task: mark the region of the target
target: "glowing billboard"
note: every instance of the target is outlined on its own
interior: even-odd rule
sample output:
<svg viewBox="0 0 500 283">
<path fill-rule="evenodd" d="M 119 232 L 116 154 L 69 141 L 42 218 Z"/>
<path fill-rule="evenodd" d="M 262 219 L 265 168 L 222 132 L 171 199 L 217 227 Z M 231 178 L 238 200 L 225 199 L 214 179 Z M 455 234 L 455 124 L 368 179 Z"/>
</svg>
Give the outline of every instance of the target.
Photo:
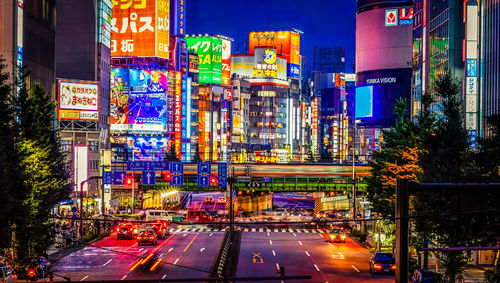
<svg viewBox="0 0 500 283">
<path fill-rule="evenodd" d="M 123 125 L 128 125 L 129 99 L 129 69 L 113 68 L 115 69 L 111 69 L 110 76 L 111 81 L 110 84 L 110 120 L 111 130 L 124 130 Z"/>
<path fill-rule="evenodd" d="M 58 81 L 58 119 L 71 120 L 90 120 L 99 121 L 99 82 L 90 82 L 66 80 L 63 79 Z"/>
<path fill-rule="evenodd" d="M 164 73 L 156 71 L 129 69 L 130 94 L 129 97 L 129 124 L 167 124 L 167 105 L 166 101 L 167 79 Z"/>
<path fill-rule="evenodd" d="M 272 31 L 270 32 L 251 32 L 249 35 L 249 53 L 254 54 L 255 47 L 271 47 L 276 49 L 277 54 L 284 57 L 287 61 L 287 77 L 300 77 L 300 34 L 289 31 Z"/>
<path fill-rule="evenodd" d="M 74 147 L 74 154 L 73 158 L 74 166 L 74 178 L 76 186 L 75 187 L 75 191 L 79 191 L 82 190 L 81 185 L 83 181 L 87 180 L 88 172 L 88 147 L 79 145 Z M 86 182 L 83 187 L 83 191 L 86 192 L 88 189 L 88 183 Z"/>
<path fill-rule="evenodd" d="M 202 83 L 222 84 L 222 39 L 213 37 L 187 37 L 186 40 L 189 51 L 196 53 L 199 57 L 199 82 Z"/>
<path fill-rule="evenodd" d="M 157 57 L 168 58 L 169 44 L 170 9 L 169 0 L 123 0 L 119 1 L 112 1 L 111 38 L 111 57 L 128 57 L 132 56 L 141 57 Z"/>
<path fill-rule="evenodd" d="M 362 118 L 373 117 L 373 86 L 363 86 L 361 87 L 357 87 L 355 93 L 355 118 Z"/>
<path fill-rule="evenodd" d="M 230 85 L 231 83 L 230 77 L 231 73 L 231 41 L 225 39 L 221 39 L 222 43 L 222 73 L 222 85 Z"/>
</svg>

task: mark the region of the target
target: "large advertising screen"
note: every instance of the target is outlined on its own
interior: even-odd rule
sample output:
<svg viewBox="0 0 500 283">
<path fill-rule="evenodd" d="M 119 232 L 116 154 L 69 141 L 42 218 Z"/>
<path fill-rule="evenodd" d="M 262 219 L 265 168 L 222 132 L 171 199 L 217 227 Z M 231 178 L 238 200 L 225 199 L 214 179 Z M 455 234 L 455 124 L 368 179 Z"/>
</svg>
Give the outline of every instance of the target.
<svg viewBox="0 0 500 283">
<path fill-rule="evenodd" d="M 255 47 L 272 47 L 276 49 L 277 54 L 286 58 L 287 62 L 287 77 L 300 77 L 300 34 L 289 31 L 271 31 L 269 32 L 251 32 L 249 35 L 249 53 L 254 54 Z"/>
<path fill-rule="evenodd" d="M 168 58 L 169 42 L 170 8 L 169 0 L 130 0 L 126 1 L 112 1 L 111 38 L 111 57 L 127 57 L 131 56 L 142 57 L 157 57 Z"/>
<path fill-rule="evenodd" d="M 69 120 L 90 120 L 99 121 L 99 82 L 90 82 L 67 80 L 62 79 L 58 81 L 58 119 Z"/>
<path fill-rule="evenodd" d="M 167 94 L 168 86 L 166 73 L 161 71 L 119 68 L 115 68 L 111 70 L 111 77 L 110 118 L 111 130 L 115 131 L 128 129 L 128 125 L 143 125 L 137 129 L 145 130 L 152 129 L 157 130 L 160 128 L 147 125 L 154 125 L 161 126 L 167 124 L 168 111 L 167 104 Z"/>
<path fill-rule="evenodd" d="M 199 58 L 199 82 L 202 83 L 222 84 L 222 39 L 213 37 L 187 37 L 186 40 L 188 47 L 188 51 L 198 54 Z"/>
</svg>

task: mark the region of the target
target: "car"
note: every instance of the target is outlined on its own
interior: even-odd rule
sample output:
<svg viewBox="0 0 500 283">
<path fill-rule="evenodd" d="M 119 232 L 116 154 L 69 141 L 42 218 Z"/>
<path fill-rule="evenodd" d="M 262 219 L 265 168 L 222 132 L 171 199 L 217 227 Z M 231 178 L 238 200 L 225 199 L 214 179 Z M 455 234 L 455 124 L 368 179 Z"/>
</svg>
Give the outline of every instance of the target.
<svg viewBox="0 0 500 283">
<path fill-rule="evenodd" d="M 345 243 L 347 238 L 346 234 L 342 229 L 338 228 L 333 228 L 335 229 L 331 229 L 328 234 L 328 241 L 331 242 L 340 242 Z"/>
<path fill-rule="evenodd" d="M 134 229 L 135 229 L 131 223 L 122 223 L 116 228 L 117 230 L 117 240 L 124 239 L 133 239 L 134 237 L 133 232 L 134 234 Z"/>
<path fill-rule="evenodd" d="M 227 201 L 225 197 L 219 197 L 217 201 L 218 204 L 226 204 Z"/>
<path fill-rule="evenodd" d="M 154 231 L 152 230 L 143 230 L 138 234 L 137 239 L 136 237 L 139 246 L 146 244 L 158 245 L 157 244 L 157 237 Z"/>
<path fill-rule="evenodd" d="M 219 218 L 219 216 L 217 212 L 218 211 L 206 211 L 207 215 L 210 216 L 213 221 L 214 221 Z"/>
<path fill-rule="evenodd" d="M 392 253 L 384 252 L 377 252 L 372 255 L 372 256 L 369 263 L 370 267 L 370 272 L 371 274 L 380 273 L 391 273 L 391 274 L 395 273 L 396 269 L 395 259 Z"/>
<path fill-rule="evenodd" d="M 205 210 L 191 210 L 187 212 L 186 218 L 187 222 L 202 222 L 200 223 L 206 222 L 210 222 L 212 221 L 212 217 L 210 215 L 209 216 Z"/>
<path fill-rule="evenodd" d="M 184 222 L 185 220 L 185 216 L 177 212 L 173 211 L 167 211 L 167 213 L 169 217 L 169 221 L 175 221 Z"/>
<path fill-rule="evenodd" d="M 416 270 L 415 270 L 411 279 L 412 281 L 410 282 L 415 283 L 439 283 L 443 282 L 443 279 L 441 274 L 436 272 L 433 270 L 428 270 L 418 269 Z"/>
<path fill-rule="evenodd" d="M 157 222 L 158 223 L 153 223 L 149 224 L 149 226 L 154 232 L 159 240 L 161 240 L 165 239 L 165 238 L 168 233 L 168 225 L 165 229 L 162 224 Z"/>
<path fill-rule="evenodd" d="M 207 204 L 214 204 L 214 201 L 212 196 L 208 196 L 206 197 L 204 202 Z"/>
</svg>

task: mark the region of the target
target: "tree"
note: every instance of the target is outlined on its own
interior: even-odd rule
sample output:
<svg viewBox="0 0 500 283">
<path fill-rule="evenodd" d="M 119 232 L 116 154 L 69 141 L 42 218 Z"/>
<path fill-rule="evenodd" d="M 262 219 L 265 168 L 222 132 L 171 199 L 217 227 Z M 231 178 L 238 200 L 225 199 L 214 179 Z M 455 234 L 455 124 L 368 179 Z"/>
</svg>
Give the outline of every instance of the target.
<svg viewBox="0 0 500 283">
<path fill-rule="evenodd" d="M 165 157 L 165 161 L 179 161 L 179 160 L 176 154 L 175 150 L 175 146 L 173 141 L 173 137 L 172 139 L 171 137 L 170 142 L 171 140 L 170 145 L 168 151 L 166 153 Z"/>
<path fill-rule="evenodd" d="M 22 212 L 21 203 L 18 198 L 23 195 L 19 190 L 19 179 L 17 174 L 19 171 L 17 167 L 18 161 L 18 155 L 15 146 L 14 140 L 18 133 L 14 123 L 15 110 L 12 100 L 12 79 L 6 71 L 5 59 L 0 58 L 0 151 L 0 192 L 2 201 L 0 207 L 0 235 L 0 250 L 11 248 L 12 231 L 11 229 L 15 221 L 14 215 L 18 215 Z"/>
<path fill-rule="evenodd" d="M 65 169 L 64 163 L 65 155 L 61 152 L 58 134 L 53 126 L 55 106 L 50 97 L 40 85 L 35 83 L 32 89 L 28 91 L 25 81 L 26 74 L 21 71 L 21 76 L 19 81 L 20 91 L 13 101 L 16 109 L 15 118 L 15 126 L 19 134 L 15 139 L 16 149 L 20 156 L 19 160 L 20 176 L 23 183 L 18 189 L 23 195 L 18 198 L 22 201 L 23 217 L 16 219 L 16 235 L 19 257 L 44 254 L 49 246 L 52 232 L 50 217 L 51 209 L 62 200 L 67 199 L 71 190 L 70 186 L 67 182 L 68 178 L 68 173 Z"/>
<path fill-rule="evenodd" d="M 373 210 L 385 217 L 392 218 L 394 215 L 395 179 L 400 178 L 407 178 L 415 181 L 419 179 L 422 173 L 421 169 L 418 162 L 421 149 L 419 146 L 419 128 L 409 119 L 407 111 L 407 103 L 400 98 L 395 107 L 396 118 L 395 125 L 388 130 L 383 131 L 384 141 L 379 152 L 374 152 L 373 158 L 370 162 L 371 168 L 371 176 L 367 178 L 368 182 L 367 191 L 367 196 L 372 205 Z"/>
<path fill-rule="evenodd" d="M 467 132 L 464 126 L 464 116 L 462 110 L 462 102 L 459 95 L 460 85 L 448 73 L 435 82 L 434 96 L 440 97 L 441 116 L 437 120 L 433 129 L 422 130 L 424 152 L 421 153 L 420 164 L 423 170 L 422 180 L 426 182 L 466 182 L 470 174 L 471 152 L 470 152 Z M 472 242 L 476 236 L 471 233 L 471 218 L 456 213 L 457 196 L 448 192 L 418 192 L 414 203 L 414 212 L 413 216 L 415 220 L 416 230 L 435 239 L 443 247 L 466 246 Z M 466 257 L 463 252 L 446 252 L 436 254 L 445 270 L 445 278 L 450 282 L 454 282 L 458 274 L 462 273 L 467 264 Z M 429 217 L 418 217 L 424 212 Z M 421 121 L 426 122 L 424 116 Z"/>
</svg>

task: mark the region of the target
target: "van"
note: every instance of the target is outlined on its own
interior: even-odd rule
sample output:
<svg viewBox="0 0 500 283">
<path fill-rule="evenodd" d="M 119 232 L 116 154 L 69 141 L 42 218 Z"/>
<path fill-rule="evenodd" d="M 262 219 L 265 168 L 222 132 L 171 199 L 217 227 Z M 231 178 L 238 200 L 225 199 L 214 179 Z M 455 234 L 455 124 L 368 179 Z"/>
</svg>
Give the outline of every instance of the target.
<svg viewBox="0 0 500 283">
<path fill-rule="evenodd" d="M 186 218 L 187 222 L 195 222 L 199 223 L 204 222 L 210 222 L 212 221 L 212 217 L 208 215 L 206 211 L 204 210 L 191 210 L 187 212 Z"/>
<path fill-rule="evenodd" d="M 164 220 L 171 221 L 171 216 L 168 215 L 167 211 L 163 210 L 147 210 L 146 213 L 146 221 Z"/>
</svg>

